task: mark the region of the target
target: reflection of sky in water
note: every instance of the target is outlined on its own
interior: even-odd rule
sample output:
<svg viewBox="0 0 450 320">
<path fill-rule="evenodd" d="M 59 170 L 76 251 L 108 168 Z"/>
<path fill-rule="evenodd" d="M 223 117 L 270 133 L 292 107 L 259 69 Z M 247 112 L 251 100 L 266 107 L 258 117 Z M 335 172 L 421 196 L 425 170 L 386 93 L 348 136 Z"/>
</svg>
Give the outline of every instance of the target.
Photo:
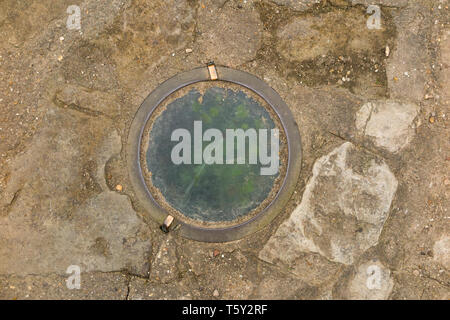
<svg viewBox="0 0 450 320">
<path fill-rule="evenodd" d="M 188 164 L 174 165 L 171 160 L 171 150 L 179 141 L 171 142 L 171 134 L 175 129 L 184 128 L 190 131 L 192 144 L 194 140 L 193 127 L 195 121 L 202 121 L 203 132 L 210 128 L 220 129 L 224 137 L 224 157 L 226 153 L 225 129 L 273 129 L 275 125 L 267 111 L 254 100 L 241 91 L 236 92 L 228 89 L 214 87 L 206 90 L 203 96 L 196 90 L 192 90 L 184 96 L 170 103 L 160 117 L 155 120 L 150 136 L 149 148 L 146 155 L 148 168 L 152 173 L 152 182 L 162 193 L 168 203 L 190 218 L 205 221 L 230 221 L 243 216 L 256 207 L 267 197 L 277 176 L 266 176 L 260 175 L 261 164 L 250 165 L 247 158 L 246 164 L 222 165 Z M 204 149 L 211 142 L 203 142 Z M 270 152 L 270 138 L 267 145 Z M 248 150 L 248 141 L 245 149 Z"/>
</svg>

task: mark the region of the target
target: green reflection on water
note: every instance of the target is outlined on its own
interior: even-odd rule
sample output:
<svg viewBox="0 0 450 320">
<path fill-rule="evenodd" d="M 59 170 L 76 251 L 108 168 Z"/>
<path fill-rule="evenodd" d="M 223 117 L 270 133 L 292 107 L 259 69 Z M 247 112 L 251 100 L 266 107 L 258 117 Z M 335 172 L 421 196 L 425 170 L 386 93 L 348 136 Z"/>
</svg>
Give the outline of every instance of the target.
<svg viewBox="0 0 450 320">
<path fill-rule="evenodd" d="M 225 221 L 230 221 L 245 215 L 251 210 L 257 207 L 269 194 L 277 175 L 268 176 L 260 175 L 261 164 L 248 164 L 248 154 L 245 164 L 210 164 L 184 164 L 176 165 L 172 163 L 171 156 L 172 148 L 179 142 L 171 140 L 171 134 L 175 129 L 182 128 L 189 130 L 193 142 L 194 136 L 194 121 L 202 121 L 203 132 L 210 128 L 218 128 L 224 135 L 224 157 L 226 153 L 225 129 L 274 129 L 275 125 L 268 112 L 254 100 L 241 91 L 213 87 L 206 90 L 202 98 L 200 92 L 194 89 L 169 104 L 164 112 L 155 120 L 150 135 L 149 147 L 146 153 L 147 166 L 152 173 L 152 182 L 162 193 L 169 204 L 187 216 L 193 219 L 212 222 Z M 204 149 L 210 142 L 203 142 Z M 248 142 L 246 138 L 246 150 L 249 150 Z M 267 146 L 270 153 L 270 138 Z M 257 152 L 257 147 L 253 146 L 253 152 Z"/>
</svg>

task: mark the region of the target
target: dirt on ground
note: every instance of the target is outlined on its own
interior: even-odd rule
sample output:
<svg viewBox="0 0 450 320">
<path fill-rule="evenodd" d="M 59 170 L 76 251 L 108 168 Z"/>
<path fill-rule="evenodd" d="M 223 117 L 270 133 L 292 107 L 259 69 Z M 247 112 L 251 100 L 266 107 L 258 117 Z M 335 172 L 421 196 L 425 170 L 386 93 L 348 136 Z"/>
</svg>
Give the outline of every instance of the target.
<svg viewBox="0 0 450 320">
<path fill-rule="evenodd" d="M 447 0 L 199 0 L 25 1 L 5 0 L 0 5 L 0 299 L 450 299 L 450 133 L 448 126 L 450 99 L 450 20 Z M 141 103 L 158 85 L 178 73 L 206 65 L 210 61 L 254 74 L 274 88 L 288 105 L 299 128 L 302 141 L 302 168 L 296 189 L 284 209 L 269 226 L 243 239 L 226 243 L 202 243 L 180 237 L 176 231 L 164 234 L 139 202 L 129 180 L 125 153 L 129 127 Z M 69 266 L 80 266 L 80 289 L 70 289 L 65 281 L 73 274 Z M 74 6 L 79 8 L 80 28 L 73 25 Z"/>
</svg>

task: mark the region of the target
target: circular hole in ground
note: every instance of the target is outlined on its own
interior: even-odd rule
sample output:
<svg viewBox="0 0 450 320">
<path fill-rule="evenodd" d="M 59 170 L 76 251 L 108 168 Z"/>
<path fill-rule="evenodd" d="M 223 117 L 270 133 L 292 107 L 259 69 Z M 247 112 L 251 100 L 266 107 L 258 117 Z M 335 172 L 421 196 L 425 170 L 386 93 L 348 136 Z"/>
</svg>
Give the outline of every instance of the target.
<svg viewBox="0 0 450 320">
<path fill-rule="evenodd" d="M 163 231 L 175 231 L 183 237 L 200 241 L 221 242 L 236 240 L 260 230 L 271 222 L 283 209 L 295 188 L 301 168 L 301 143 L 298 127 L 288 107 L 277 93 L 263 81 L 248 73 L 224 67 L 210 66 L 180 73 L 164 82 L 148 95 L 138 110 L 131 124 L 126 149 L 128 169 L 135 196 L 144 212 L 159 223 Z"/>
<path fill-rule="evenodd" d="M 142 138 L 141 166 L 146 183 L 153 197 L 162 208 L 179 219 L 194 225 L 224 227 L 238 224 L 250 219 L 268 206 L 278 193 L 286 171 L 287 157 L 286 136 L 279 118 L 267 102 L 250 90 L 242 86 L 220 81 L 200 82 L 182 88 L 165 99 L 153 112 L 145 127 Z"/>
</svg>

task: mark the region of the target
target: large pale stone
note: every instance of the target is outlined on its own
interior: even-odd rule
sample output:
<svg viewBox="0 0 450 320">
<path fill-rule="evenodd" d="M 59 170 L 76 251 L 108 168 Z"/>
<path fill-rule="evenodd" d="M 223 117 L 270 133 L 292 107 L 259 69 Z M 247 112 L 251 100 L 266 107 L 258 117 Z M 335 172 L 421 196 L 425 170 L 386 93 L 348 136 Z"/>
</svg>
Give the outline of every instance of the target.
<svg viewBox="0 0 450 320">
<path fill-rule="evenodd" d="M 414 135 L 413 121 L 416 117 L 419 109 L 417 105 L 408 103 L 402 103 L 394 101 L 379 101 L 375 102 L 369 102 L 363 105 L 356 115 L 356 126 L 360 133 L 373 139 L 375 145 L 386 149 L 391 152 L 397 152 L 409 144 Z"/>
<path fill-rule="evenodd" d="M 313 175 L 307 185 L 300 204 L 269 240 L 260 253 L 259 258 L 272 263 L 280 262 L 289 266 L 293 265 L 296 259 L 306 252 L 317 252 L 331 261 L 347 264 L 352 264 L 356 258 L 369 248 L 377 244 L 381 232 L 388 215 L 392 200 L 397 188 L 397 180 L 385 162 L 376 156 L 358 148 L 347 141 L 327 155 L 318 159 L 313 168 Z"/>
<path fill-rule="evenodd" d="M 104 168 L 106 161 L 121 151 L 121 141 L 111 122 L 103 117 L 93 117 L 68 109 L 51 109 L 47 113 L 44 127 L 35 135 L 29 149 L 15 159 L 11 167 L 11 175 L 2 199 L 2 212 L 0 216 L 0 274 L 13 274 L 20 275 L 53 273 L 64 274 L 69 265 L 79 265 L 82 272 L 93 271 L 119 271 L 125 269 L 137 274 L 147 275 L 148 265 L 148 257 L 151 247 L 145 224 L 136 215 L 127 196 L 110 191 L 105 184 Z"/>
<path fill-rule="evenodd" d="M 276 47 L 281 56 L 288 60 L 298 62 L 324 57 L 328 55 L 337 57 L 341 55 L 367 55 L 367 52 L 373 52 L 379 50 L 380 44 L 386 43 L 386 38 L 382 31 L 385 26 L 383 25 L 381 30 L 371 30 L 366 27 L 367 19 L 363 11 L 356 9 L 350 10 L 334 10 L 317 15 L 311 16 L 301 16 L 293 18 L 285 25 L 281 27 L 277 33 L 278 40 Z"/>
</svg>

